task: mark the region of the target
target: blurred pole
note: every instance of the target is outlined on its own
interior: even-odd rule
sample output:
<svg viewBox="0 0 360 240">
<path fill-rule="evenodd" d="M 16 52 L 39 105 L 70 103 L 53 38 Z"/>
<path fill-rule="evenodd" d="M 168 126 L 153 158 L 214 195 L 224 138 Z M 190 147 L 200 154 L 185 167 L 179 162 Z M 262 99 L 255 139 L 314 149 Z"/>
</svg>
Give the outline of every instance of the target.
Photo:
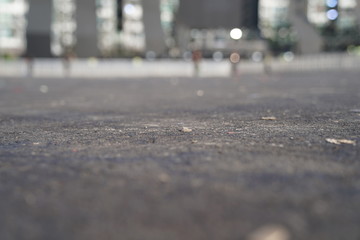
<svg viewBox="0 0 360 240">
<path fill-rule="evenodd" d="M 29 0 L 28 24 L 26 36 L 27 40 L 27 47 L 26 51 L 25 56 L 31 58 L 40 57 L 47 58 L 52 56 L 51 51 L 51 33 L 52 11 L 52 0 Z"/>
<path fill-rule="evenodd" d="M 241 58 L 240 54 L 239 53 L 235 51 L 236 52 L 231 53 L 231 54 L 229 58 L 231 65 L 231 73 L 230 73 L 233 78 L 234 76 L 234 78 L 239 76 L 239 66 Z"/>
<path fill-rule="evenodd" d="M 157 56 L 164 54 L 166 50 L 165 35 L 162 27 L 161 20 L 160 4 L 160 0 L 142 0 L 143 12 L 143 22 L 145 30 L 146 52 L 151 51 L 155 52 Z"/>
<path fill-rule="evenodd" d="M 78 57 L 88 58 L 91 57 L 99 57 L 98 42 L 97 20 L 96 9 L 96 0 L 76 0 L 76 21 L 77 25 L 76 32 L 76 37 L 77 41 L 75 47 L 75 55 Z"/>
<path fill-rule="evenodd" d="M 195 49 L 194 51 L 193 49 L 192 55 L 192 59 L 194 67 L 194 71 L 193 76 L 195 77 L 199 77 L 200 75 L 200 63 L 202 59 L 202 53 L 199 49 Z"/>
</svg>

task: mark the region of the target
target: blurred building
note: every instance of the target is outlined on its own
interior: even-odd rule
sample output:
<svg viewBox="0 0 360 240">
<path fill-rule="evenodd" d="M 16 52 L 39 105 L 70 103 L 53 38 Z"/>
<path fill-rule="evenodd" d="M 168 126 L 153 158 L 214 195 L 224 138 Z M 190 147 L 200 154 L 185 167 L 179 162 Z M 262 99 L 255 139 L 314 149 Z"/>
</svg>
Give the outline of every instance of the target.
<svg viewBox="0 0 360 240">
<path fill-rule="evenodd" d="M 264 37 L 270 39 L 275 38 L 281 28 L 288 28 L 290 25 L 289 14 L 290 0 L 274 0 L 270 1 L 266 0 L 260 0 L 259 11 L 259 26 Z"/>
<path fill-rule="evenodd" d="M 239 51 L 245 55 L 249 55 L 257 51 L 266 51 L 266 42 L 260 38 L 258 26 L 258 0 L 225 0 L 221 1 L 215 0 L 200 0 L 196 1 L 186 0 L 181 0 L 179 10 L 176 21 L 176 35 L 178 44 L 181 52 L 185 52 L 189 50 L 197 49 L 201 49 L 205 56 L 210 56 L 215 53 L 219 55 L 228 55 L 232 52 Z M 238 39 L 233 39 L 230 33 L 233 28 L 241 29 L 242 36 Z"/>
<path fill-rule="evenodd" d="M 357 8 L 357 4 L 358 4 L 356 0 L 341 0 L 343 1 L 339 1 L 339 6 L 338 10 L 339 12 L 338 27 L 341 29 L 346 29 L 357 28 L 358 26 L 358 19 L 360 16 L 358 16 Z"/>
<path fill-rule="evenodd" d="M 120 44 L 123 50 L 124 51 L 129 54 L 134 53 L 153 57 L 160 56 L 167 56 L 170 49 L 175 47 L 174 35 L 175 17 L 180 0 L 122 0 L 122 7 L 122 19 L 122 26 L 120 29 Z"/>
<path fill-rule="evenodd" d="M 292 34 L 296 37 L 292 38 L 294 45 L 291 50 L 299 54 L 317 54 L 323 50 L 324 40 L 320 34 L 308 20 L 306 16 L 307 2 L 306 0 L 300 0 L 296 1 L 290 1 L 289 10 L 289 20 L 291 24 L 291 29 Z"/>
<path fill-rule="evenodd" d="M 96 7 L 97 29 L 98 36 L 97 38 L 99 51 L 102 56 L 113 56 L 116 51 L 117 43 L 117 21 L 118 23 L 117 15 L 118 1 L 114 0 L 96 0 Z"/>
<path fill-rule="evenodd" d="M 191 28 L 203 29 L 212 28 L 225 28 L 230 29 L 235 27 L 252 28 L 257 28 L 258 14 L 258 0 L 224 0 L 220 1 L 216 0 L 199 0 L 195 1 L 189 0 L 181 0 L 179 9 L 178 20 L 180 23 L 190 27 Z"/>
<path fill-rule="evenodd" d="M 160 0 L 143 0 L 142 3 L 144 11 L 143 12 L 143 19 L 145 39 L 145 45 L 146 53 L 152 55 L 156 56 L 163 55 L 166 53 L 167 48 L 165 40 L 165 34 L 162 25 Z"/>
<path fill-rule="evenodd" d="M 52 52 L 55 56 L 59 56 L 68 55 L 72 53 L 74 49 L 76 42 L 76 37 L 75 33 L 77 26 L 75 19 L 75 14 L 76 6 L 74 0 L 53 0 L 53 4 L 52 11 L 53 12 L 52 19 L 52 25 L 51 29 L 52 37 L 52 42 L 51 46 Z"/>
<path fill-rule="evenodd" d="M 142 20 L 143 18 L 143 8 L 140 0 L 124 0 L 120 1 L 121 7 L 119 10 L 122 17 L 120 31 L 120 44 L 124 54 L 140 53 L 145 51 L 145 40 L 144 25 Z"/>
<path fill-rule="evenodd" d="M 27 56 L 34 57 L 68 56 L 71 55 L 81 57 L 90 57 L 107 56 L 112 55 L 116 47 L 117 31 L 117 18 L 116 14 L 117 0 L 29 0 L 30 9 L 27 18 L 28 22 L 27 33 Z"/>
<path fill-rule="evenodd" d="M 98 19 L 97 18 L 97 8 L 95 0 L 75 0 L 76 10 L 75 18 L 76 24 L 76 29 L 75 33 L 76 37 L 76 42 L 74 50 L 74 54 L 78 57 L 83 58 L 96 57 L 100 56 L 100 53 L 98 45 L 99 44 L 97 23 Z"/>
<path fill-rule="evenodd" d="M 146 51 L 161 56 L 167 54 L 169 48 L 175 45 L 173 39 L 175 12 L 179 0 L 150 0 L 146 1 L 136 0 L 37 0 L 0 0 L 1 6 L 0 14 L 1 28 L 1 51 L 12 51 L 16 55 L 20 55 L 22 51 L 26 50 L 26 56 L 31 57 L 74 56 L 82 57 L 115 56 L 119 54 L 118 47 L 120 46 L 131 54 L 138 54 L 145 55 Z M 27 1 L 30 8 L 27 13 Z"/>
<path fill-rule="evenodd" d="M 276 52 L 295 51 L 301 53 L 314 53 L 324 50 L 343 49 L 350 45 L 360 45 L 359 26 L 360 0 L 210 0 L 49 0 L 0 0 L 0 54 L 21 55 L 26 49 L 26 56 L 33 57 L 72 56 L 84 57 L 111 56 L 129 56 L 140 55 L 149 57 L 166 56 L 175 57 L 194 49 L 202 49 L 204 56 L 225 55 L 237 51 L 249 56 L 255 52 L 264 52 L 269 47 Z M 234 29 L 242 34 L 239 38 L 233 37 L 230 33 Z"/>
<path fill-rule="evenodd" d="M 25 51 L 26 47 L 26 40 L 25 36 L 26 30 L 26 22 L 25 15 L 28 10 L 28 6 L 26 0 L 0 0 L 0 55 L 20 55 Z"/>
<path fill-rule="evenodd" d="M 308 21 L 318 27 L 325 27 L 326 25 L 330 25 L 332 21 L 336 20 L 337 27 L 341 29 L 352 28 L 356 27 L 358 25 L 357 6 L 357 0 L 334 0 L 328 1 L 330 0 L 325 1 L 321 0 L 312 0 L 308 1 L 307 12 Z"/>
<path fill-rule="evenodd" d="M 26 43 L 27 42 L 25 57 L 40 57 L 47 58 L 52 56 L 51 49 L 51 33 L 52 11 L 52 0 L 29 0 L 29 10 L 27 16 Z"/>
<path fill-rule="evenodd" d="M 271 48 L 276 51 L 284 51 L 289 50 L 304 54 L 317 53 L 323 51 L 345 50 L 350 45 L 360 45 L 359 30 L 359 20 L 357 0 L 276 0 L 270 1 L 264 0 L 260 0 L 259 9 L 260 28 L 263 36 L 269 40 Z"/>
<path fill-rule="evenodd" d="M 327 1 L 314 0 L 310 1 L 308 0 L 307 5 L 307 16 L 308 20 L 317 30 L 324 40 L 324 49 L 332 51 L 337 50 L 345 50 L 350 45 L 360 45 L 359 18 L 360 20 L 359 11 L 359 0 L 325 0 Z"/>
<path fill-rule="evenodd" d="M 56 55 L 74 55 L 78 57 L 87 57 L 112 56 L 116 49 L 117 29 L 117 1 L 115 0 L 64 0 L 58 0 L 58 4 L 54 4 L 54 15 L 55 17 L 53 23 L 58 27 L 53 28 L 53 35 L 55 36 L 52 43 L 54 47 L 54 50 L 59 50 Z"/>
<path fill-rule="evenodd" d="M 176 47 L 176 43 L 174 38 L 175 32 L 175 24 L 177 13 L 179 8 L 180 0 L 161 0 L 160 4 L 161 18 L 161 22 L 165 37 L 166 46 L 170 49 L 172 49 Z"/>
</svg>

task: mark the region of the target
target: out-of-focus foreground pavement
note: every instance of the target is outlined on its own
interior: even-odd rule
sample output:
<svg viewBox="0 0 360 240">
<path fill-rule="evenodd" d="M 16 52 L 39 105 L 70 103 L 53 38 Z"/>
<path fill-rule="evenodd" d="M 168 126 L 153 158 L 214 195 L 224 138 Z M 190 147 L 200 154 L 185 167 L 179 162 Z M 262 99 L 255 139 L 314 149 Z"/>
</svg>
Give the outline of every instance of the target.
<svg viewBox="0 0 360 240">
<path fill-rule="evenodd" d="M 25 239 L 78 239 L 82 240 L 117 239 L 155 240 L 212 239 L 288 240 L 292 239 L 321 240 L 360 240 L 360 84 L 358 72 L 331 71 L 327 72 L 256 74 L 250 75 L 242 74 L 237 78 L 174 78 L 112 79 L 0 78 L 0 240 Z"/>
</svg>

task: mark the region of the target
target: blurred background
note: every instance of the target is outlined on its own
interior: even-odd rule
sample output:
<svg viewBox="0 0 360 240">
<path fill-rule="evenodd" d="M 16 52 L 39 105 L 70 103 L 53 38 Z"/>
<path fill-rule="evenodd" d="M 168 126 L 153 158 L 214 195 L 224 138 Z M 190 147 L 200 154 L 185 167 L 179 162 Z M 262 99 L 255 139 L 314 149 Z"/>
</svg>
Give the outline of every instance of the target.
<svg viewBox="0 0 360 240">
<path fill-rule="evenodd" d="M 356 55 L 360 53 L 359 23 L 360 19 L 360 0 L 190 0 L 0 0 L 0 55 L 2 59 L 62 58 L 68 59 L 83 58 L 134 58 L 151 60 L 167 58 L 191 60 L 192 52 L 196 50 L 201 51 L 203 58 L 219 62 L 230 57 L 235 51 L 243 59 L 255 62 L 262 62 L 269 56 L 281 56 L 286 60 L 291 60 L 298 55 L 336 53 Z"/>
</svg>

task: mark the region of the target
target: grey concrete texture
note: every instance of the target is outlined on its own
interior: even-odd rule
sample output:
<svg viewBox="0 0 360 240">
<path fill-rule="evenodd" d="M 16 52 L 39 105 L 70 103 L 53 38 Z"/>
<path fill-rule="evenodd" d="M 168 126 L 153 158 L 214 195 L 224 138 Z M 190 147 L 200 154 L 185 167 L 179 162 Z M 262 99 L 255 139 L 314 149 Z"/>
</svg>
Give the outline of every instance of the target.
<svg viewBox="0 0 360 240">
<path fill-rule="evenodd" d="M 269 75 L 241 75 L 236 78 L 172 78 L 114 79 L 46 79 L 0 78 L 0 240 L 22 239 L 157 239 L 220 239 L 281 240 L 298 239 L 317 240 L 360 239 L 360 164 L 359 160 L 360 84 L 357 72 L 314 72 L 310 73 L 285 73 Z"/>
</svg>

